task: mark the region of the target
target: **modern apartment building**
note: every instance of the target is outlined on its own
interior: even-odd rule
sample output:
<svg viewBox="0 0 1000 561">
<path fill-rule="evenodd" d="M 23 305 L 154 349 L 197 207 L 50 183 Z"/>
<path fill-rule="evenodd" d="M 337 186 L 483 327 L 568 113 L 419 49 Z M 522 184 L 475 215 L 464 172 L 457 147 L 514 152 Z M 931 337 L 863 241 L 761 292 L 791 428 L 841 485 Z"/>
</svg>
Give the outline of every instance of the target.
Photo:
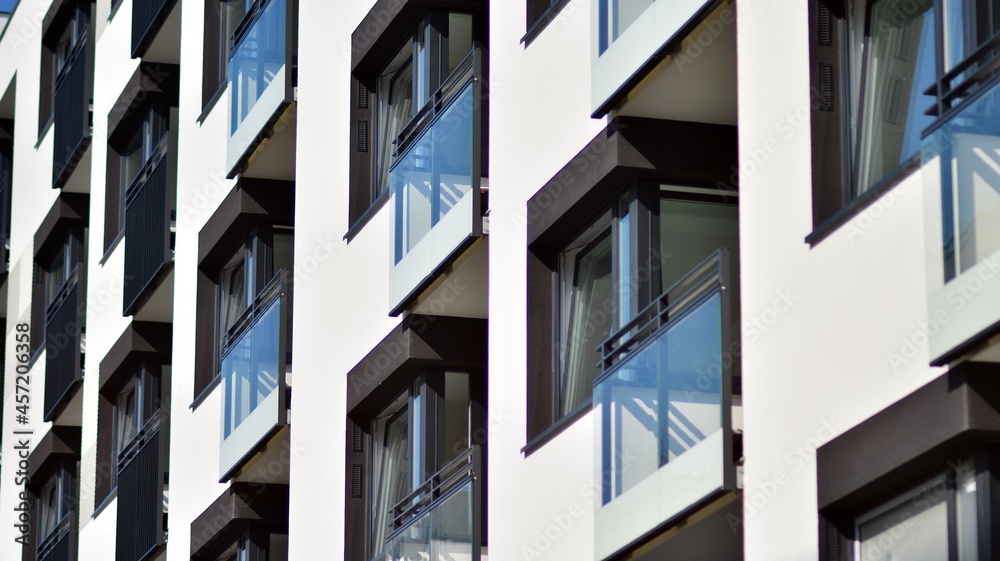
<svg viewBox="0 0 1000 561">
<path fill-rule="evenodd" d="M 1 0 L 0 91 L 0 307 L 4 335 L 0 483 L 0 559 L 27 561 L 365 561 L 432 560 L 987 561 L 1000 558 L 1000 31 L 998 0 L 21 0 L 8 7 Z"/>
</svg>

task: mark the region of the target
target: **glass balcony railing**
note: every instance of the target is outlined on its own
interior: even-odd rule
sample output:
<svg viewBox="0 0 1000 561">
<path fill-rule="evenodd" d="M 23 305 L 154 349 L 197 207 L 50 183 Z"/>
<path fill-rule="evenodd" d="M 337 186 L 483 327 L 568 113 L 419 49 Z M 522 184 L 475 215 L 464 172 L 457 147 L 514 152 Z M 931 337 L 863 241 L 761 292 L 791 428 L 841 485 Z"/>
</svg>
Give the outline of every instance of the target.
<svg viewBox="0 0 1000 561">
<path fill-rule="evenodd" d="M 395 315 L 404 305 L 449 258 L 482 233 L 481 194 L 483 125 L 481 103 L 484 93 L 481 79 L 485 54 L 477 47 L 465 60 L 397 138 L 397 156 L 390 170 L 390 201 L 393 229 L 393 268 L 390 280 L 390 301 Z"/>
<path fill-rule="evenodd" d="M 732 340 L 732 287 L 729 283 L 729 251 L 722 248 L 688 274 L 601 346 L 603 373 L 595 380 L 593 400 L 596 424 L 597 473 L 601 474 L 601 503 L 595 516 L 597 559 L 606 559 L 657 526 L 679 517 L 714 494 L 735 488 L 731 421 L 733 356 L 726 360 Z"/>
<path fill-rule="evenodd" d="M 929 317 L 939 329 L 928 329 L 931 363 L 944 364 L 990 334 L 1000 319 L 1000 275 L 995 274 L 1000 267 L 1000 118 L 1000 82 L 995 81 L 958 106 L 925 138 L 922 153 L 925 185 L 928 258 Z"/>
<path fill-rule="evenodd" d="M 482 511 L 481 492 L 482 472 L 480 451 L 477 446 L 469 449 L 432 477 L 413 493 L 395 507 L 393 513 L 397 529 L 388 537 L 384 554 L 379 559 L 386 561 L 415 561 L 427 559 L 461 559 L 469 561 L 479 561 L 481 557 Z"/>
<path fill-rule="evenodd" d="M 278 428 L 286 423 L 285 377 L 287 366 L 290 300 L 290 273 L 282 270 L 267 285 L 241 320 L 231 329 L 221 362 L 223 391 L 221 471 L 224 479 L 234 470 L 264 441 Z"/>
<path fill-rule="evenodd" d="M 291 58 L 294 51 L 291 10 L 294 0 L 266 0 L 255 14 L 249 15 L 247 20 L 237 31 L 228 65 L 228 74 L 230 97 L 230 134 L 228 150 L 228 163 L 231 170 L 235 169 L 253 148 L 275 115 L 293 100 Z"/>
</svg>

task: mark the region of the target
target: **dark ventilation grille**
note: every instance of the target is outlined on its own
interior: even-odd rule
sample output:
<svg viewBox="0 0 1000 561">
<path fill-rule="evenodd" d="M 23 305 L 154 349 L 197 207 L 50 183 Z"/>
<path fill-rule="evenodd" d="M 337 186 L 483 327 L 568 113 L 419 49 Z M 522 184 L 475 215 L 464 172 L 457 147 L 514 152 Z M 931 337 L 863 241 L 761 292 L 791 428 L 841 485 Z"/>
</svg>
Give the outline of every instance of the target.
<svg viewBox="0 0 1000 561">
<path fill-rule="evenodd" d="M 360 109 L 367 109 L 369 102 L 369 94 L 368 90 L 366 86 L 360 82 L 358 82 L 357 103 L 357 107 Z"/>
<path fill-rule="evenodd" d="M 353 429 L 353 453 L 359 453 L 363 452 L 363 432 L 359 426 L 355 425 Z"/>
<path fill-rule="evenodd" d="M 823 111 L 834 111 L 834 68 L 832 64 L 828 63 L 821 63 L 819 66 L 819 109 Z"/>
<path fill-rule="evenodd" d="M 822 522 L 823 530 L 822 557 L 823 561 L 840 561 L 840 534 L 836 527 L 824 518 Z"/>
<path fill-rule="evenodd" d="M 121 460 L 118 470 L 118 500 L 116 546 L 116 561 L 140 561 L 156 548 L 163 543 L 163 475 L 160 460 L 160 432 L 157 428 L 146 440 L 131 458 Z"/>
<path fill-rule="evenodd" d="M 363 480 L 363 466 L 360 464 L 352 464 L 352 498 L 358 499 L 362 498 Z"/>
<path fill-rule="evenodd" d="M 900 61 L 907 62 L 912 61 L 920 33 L 919 27 L 922 27 L 922 19 L 913 19 L 903 25 L 900 32 L 897 36 L 897 42 L 895 52 L 895 58 Z"/>
<path fill-rule="evenodd" d="M 906 114 L 906 109 L 908 102 L 908 94 L 910 87 L 911 81 L 903 77 L 897 76 L 893 76 L 890 81 L 888 98 L 884 115 L 884 121 L 889 124 L 900 125 Z"/>
<path fill-rule="evenodd" d="M 56 303 L 48 310 L 45 335 L 46 355 L 45 380 L 45 421 L 51 421 L 69 396 L 71 391 L 80 379 L 80 334 L 81 326 L 79 310 L 78 286 L 75 280 L 70 280 L 63 289 L 65 295 L 60 303 Z"/>
<path fill-rule="evenodd" d="M 831 11 L 826 4 L 820 2 L 819 7 L 818 21 L 819 37 L 819 45 L 824 46 L 832 46 L 833 42 L 833 19 Z"/>
<path fill-rule="evenodd" d="M 358 123 L 358 140 L 357 138 L 358 151 L 363 152 L 368 152 L 368 145 L 369 129 L 367 120 L 359 120 Z"/>
<path fill-rule="evenodd" d="M 169 231 L 167 189 L 167 157 L 159 160 L 145 178 L 131 189 L 127 196 L 125 222 L 125 264 L 124 268 L 123 311 L 125 315 L 133 314 L 140 298 L 146 293 L 169 260 Z"/>
</svg>

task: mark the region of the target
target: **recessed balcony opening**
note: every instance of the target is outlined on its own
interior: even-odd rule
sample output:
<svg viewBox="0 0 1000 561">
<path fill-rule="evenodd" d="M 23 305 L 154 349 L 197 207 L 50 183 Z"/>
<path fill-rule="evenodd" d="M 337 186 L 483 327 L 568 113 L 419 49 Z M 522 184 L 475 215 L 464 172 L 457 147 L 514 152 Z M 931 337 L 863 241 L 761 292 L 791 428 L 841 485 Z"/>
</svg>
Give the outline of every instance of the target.
<svg viewBox="0 0 1000 561">
<path fill-rule="evenodd" d="M 580 322 L 595 318 L 600 302 L 609 301 L 606 326 L 613 334 L 598 345 L 599 362 L 593 375 L 593 411 L 595 418 L 595 469 L 600 481 L 600 503 L 595 513 L 595 558 L 607 559 L 636 546 L 685 519 L 705 516 L 705 506 L 738 488 L 736 467 L 741 429 L 739 368 L 739 243 L 736 205 L 705 193 L 690 199 L 699 189 L 664 186 L 656 206 L 647 189 L 634 189 L 611 214 L 606 234 L 599 234 L 562 267 L 572 267 L 573 290 L 568 291 L 567 340 L 569 366 L 592 346 Z M 651 271 L 660 273 L 649 288 L 663 287 L 662 292 L 642 308 L 643 291 L 632 289 Z M 669 550 L 685 551 L 678 541 L 663 542 Z M 659 244 L 644 247 L 643 242 L 651 238 Z"/>
</svg>

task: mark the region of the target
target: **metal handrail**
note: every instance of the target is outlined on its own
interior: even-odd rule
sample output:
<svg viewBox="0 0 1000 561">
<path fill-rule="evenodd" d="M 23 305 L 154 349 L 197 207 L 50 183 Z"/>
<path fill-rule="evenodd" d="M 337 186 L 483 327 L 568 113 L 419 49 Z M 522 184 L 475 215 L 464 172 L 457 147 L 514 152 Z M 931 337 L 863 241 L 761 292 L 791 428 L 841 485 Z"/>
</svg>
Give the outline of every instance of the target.
<svg viewBox="0 0 1000 561">
<path fill-rule="evenodd" d="M 395 160 L 392 165 L 392 169 L 403 159 L 402 157 L 422 134 L 436 119 L 466 85 L 468 80 L 481 81 L 482 63 L 485 59 L 485 48 L 477 43 L 436 91 L 430 95 L 427 102 L 401 130 L 397 137 L 393 140 Z"/>
<path fill-rule="evenodd" d="M 601 355 L 600 362 L 602 374 L 593 382 L 596 386 L 614 366 L 630 356 L 647 341 L 652 339 L 675 317 L 686 311 L 716 288 L 721 291 L 728 290 L 729 249 L 719 248 L 658 297 L 621 328 L 605 340 L 597 349 Z"/>
<path fill-rule="evenodd" d="M 233 342 L 239 340 L 257 321 L 276 299 L 280 298 L 287 288 L 284 282 L 285 269 L 280 269 L 257 295 L 252 303 L 226 332 L 222 342 L 221 353 L 221 359 L 224 360 L 232 349 Z"/>
<path fill-rule="evenodd" d="M 385 540 L 389 541 L 432 510 L 439 500 L 447 497 L 467 483 L 479 477 L 481 451 L 477 444 L 466 450 L 430 477 L 413 491 L 392 507 L 391 513 L 394 529 Z"/>
<path fill-rule="evenodd" d="M 136 174 L 126 189 L 125 204 L 126 208 L 131 205 L 138 194 L 142 189 L 156 167 L 168 154 L 168 145 L 169 131 L 165 131 L 152 151 L 150 158 L 146 160 Z"/>
<path fill-rule="evenodd" d="M 48 304 L 45 315 L 46 321 L 46 326 L 50 323 L 66 301 L 70 292 L 78 286 L 81 266 L 78 262 L 73 268 L 70 274 L 55 296 L 52 302 Z"/>
<path fill-rule="evenodd" d="M 933 124 L 923 131 L 922 136 L 928 136 L 953 114 L 960 109 L 960 105 L 950 106 L 956 99 L 968 94 L 969 90 L 976 86 L 982 86 L 992 73 L 1000 67 L 1000 32 L 998 32 L 924 91 L 924 95 L 932 96 L 936 98 L 933 105 L 924 112 L 925 115 L 939 117 Z M 976 71 L 956 85 L 950 84 L 974 66 L 979 67 Z"/>
<path fill-rule="evenodd" d="M 249 12 L 246 13 L 240 23 L 230 37 L 231 45 L 229 56 L 227 62 L 231 60 L 246 37 L 250 28 L 259 20 L 261 15 L 268 4 L 274 0 L 255 0 L 254 4 Z"/>
<path fill-rule="evenodd" d="M 68 54 L 68 58 L 66 63 L 57 75 L 54 81 L 53 88 L 54 93 L 59 91 L 65 82 L 82 55 L 87 49 L 87 34 L 89 30 L 89 23 L 84 26 L 80 36 L 82 37 Z"/>
<path fill-rule="evenodd" d="M 125 467 L 139 454 L 158 432 L 161 427 L 161 420 L 165 414 L 162 410 L 158 410 L 139 430 L 129 443 L 120 451 L 117 458 L 117 469 L 119 472 Z"/>
</svg>

